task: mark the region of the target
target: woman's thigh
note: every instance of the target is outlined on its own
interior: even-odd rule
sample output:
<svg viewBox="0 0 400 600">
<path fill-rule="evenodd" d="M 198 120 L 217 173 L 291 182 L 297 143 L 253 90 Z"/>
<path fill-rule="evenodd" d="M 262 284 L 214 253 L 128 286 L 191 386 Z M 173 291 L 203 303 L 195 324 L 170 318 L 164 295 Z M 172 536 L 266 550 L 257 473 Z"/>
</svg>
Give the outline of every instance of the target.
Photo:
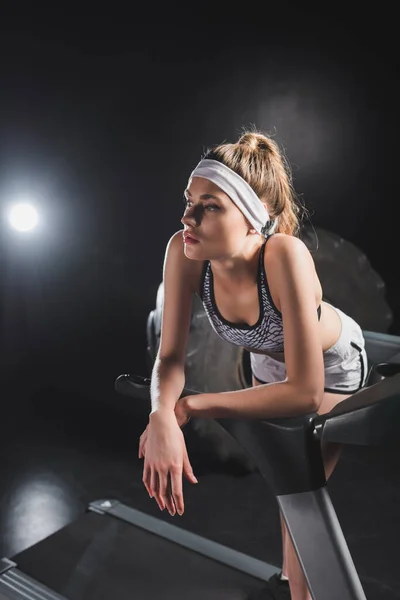
<svg viewBox="0 0 400 600">
<path fill-rule="evenodd" d="M 320 406 L 317 412 L 320 415 L 325 414 L 329 412 L 338 404 L 352 395 L 353 394 L 341 394 L 326 392 L 324 392 L 323 398 Z"/>
</svg>

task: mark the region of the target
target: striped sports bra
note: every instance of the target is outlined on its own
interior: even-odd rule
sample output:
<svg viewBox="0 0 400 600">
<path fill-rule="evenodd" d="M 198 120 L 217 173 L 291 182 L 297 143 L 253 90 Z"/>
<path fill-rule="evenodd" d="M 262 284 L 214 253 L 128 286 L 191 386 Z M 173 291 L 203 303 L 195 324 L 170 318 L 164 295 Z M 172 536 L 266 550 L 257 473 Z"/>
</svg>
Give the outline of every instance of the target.
<svg viewBox="0 0 400 600">
<path fill-rule="evenodd" d="M 199 295 L 203 303 L 204 308 L 213 329 L 221 338 L 232 344 L 256 350 L 276 353 L 284 351 L 284 340 L 282 314 L 273 303 L 268 284 L 264 266 L 264 253 L 266 244 L 272 233 L 261 247 L 259 258 L 257 279 L 259 304 L 259 320 L 253 325 L 242 323 L 233 323 L 227 320 L 221 315 L 215 302 L 213 274 L 210 261 L 204 261 Z M 321 314 L 321 305 L 317 310 L 319 321 Z"/>
</svg>

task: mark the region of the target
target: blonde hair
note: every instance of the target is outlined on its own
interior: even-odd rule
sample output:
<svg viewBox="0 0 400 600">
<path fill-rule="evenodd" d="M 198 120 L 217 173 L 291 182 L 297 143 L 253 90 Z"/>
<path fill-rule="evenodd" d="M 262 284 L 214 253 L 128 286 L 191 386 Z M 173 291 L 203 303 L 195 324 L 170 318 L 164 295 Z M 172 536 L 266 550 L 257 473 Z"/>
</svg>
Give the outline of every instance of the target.
<svg viewBox="0 0 400 600">
<path fill-rule="evenodd" d="M 203 157 L 221 162 L 241 176 L 252 188 L 261 201 L 267 204 L 268 211 L 272 220 L 278 217 L 278 225 L 275 231 L 298 237 L 300 230 L 300 218 L 301 207 L 296 203 L 297 198 L 293 187 L 290 167 L 276 142 L 270 137 L 259 131 L 253 131 L 245 130 L 236 143 L 223 143 L 208 149 Z"/>
</svg>

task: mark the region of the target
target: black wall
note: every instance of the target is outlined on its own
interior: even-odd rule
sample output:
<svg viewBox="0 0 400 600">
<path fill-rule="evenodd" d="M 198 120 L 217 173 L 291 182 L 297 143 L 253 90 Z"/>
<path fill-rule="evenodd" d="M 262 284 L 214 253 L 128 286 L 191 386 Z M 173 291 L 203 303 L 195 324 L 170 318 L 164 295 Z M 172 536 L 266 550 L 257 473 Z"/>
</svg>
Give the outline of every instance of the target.
<svg viewBox="0 0 400 600">
<path fill-rule="evenodd" d="M 398 279 L 398 108 L 399 102 L 398 61 L 391 35 L 394 17 L 387 13 L 371 15 L 358 8 L 351 18 L 347 5 L 315 10 L 286 3 L 267 8 L 264 16 L 253 7 L 252 14 L 234 14 L 228 9 L 217 14 L 214 7 L 198 4 L 181 15 L 176 8 L 141 7 L 141 15 L 110 13 L 79 18 L 27 16 L 2 21 L 0 80 L 0 118 L 1 292 L 2 370 L 5 377 L 27 376 L 40 381 L 62 377 L 83 385 L 94 376 L 110 391 L 117 374 L 129 371 L 145 374 L 146 318 L 153 306 L 161 278 L 165 246 L 172 233 L 181 228 L 182 194 L 189 174 L 207 146 L 224 140 L 235 141 L 243 127 L 254 125 L 274 135 L 292 165 L 295 186 L 311 213 L 312 224 L 336 233 L 359 247 L 385 282 L 393 320 L 389 332 L 400 336 L 400 289 Z M 7 228 L 4 212 L 10 202 L 27 194 L 40 211 L 43 225 L 32 236 L 17 236 Z"/>
</svg>

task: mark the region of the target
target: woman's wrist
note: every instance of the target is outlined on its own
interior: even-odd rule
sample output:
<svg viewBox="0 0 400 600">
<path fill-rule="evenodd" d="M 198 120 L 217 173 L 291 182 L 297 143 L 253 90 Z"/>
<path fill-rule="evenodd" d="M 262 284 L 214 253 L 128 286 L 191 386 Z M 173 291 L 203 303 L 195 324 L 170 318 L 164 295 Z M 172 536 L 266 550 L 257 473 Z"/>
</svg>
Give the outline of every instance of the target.
<svg viewBox="0 0 400 600">
<path fill-rule="evenodd" d="M 189 412 L 188 403 L 189 397 L 183 397 L 178 400 L 175 406 L 175 414 L 179 425 L 182 429 L 189 422 L 191 417 Z"/>
<path fill-rule="evenodd" d="M 220 394 L 215 394 L 203 393 L 185 397 L 185 409 L 189 417 L 217 418 L 221 412 L 218 403 L 220 400 Z"/>
<path fill-rule="evenodd" d="M 157 421 L 163 419 L 168 419 L 172 417 L 170 416 L 174 416 L 174 409 L 172 408 L 161 407 L 159 408 L 154 410 L 150 412 L 149 417 L 149 422 Z"/>
</svg>

